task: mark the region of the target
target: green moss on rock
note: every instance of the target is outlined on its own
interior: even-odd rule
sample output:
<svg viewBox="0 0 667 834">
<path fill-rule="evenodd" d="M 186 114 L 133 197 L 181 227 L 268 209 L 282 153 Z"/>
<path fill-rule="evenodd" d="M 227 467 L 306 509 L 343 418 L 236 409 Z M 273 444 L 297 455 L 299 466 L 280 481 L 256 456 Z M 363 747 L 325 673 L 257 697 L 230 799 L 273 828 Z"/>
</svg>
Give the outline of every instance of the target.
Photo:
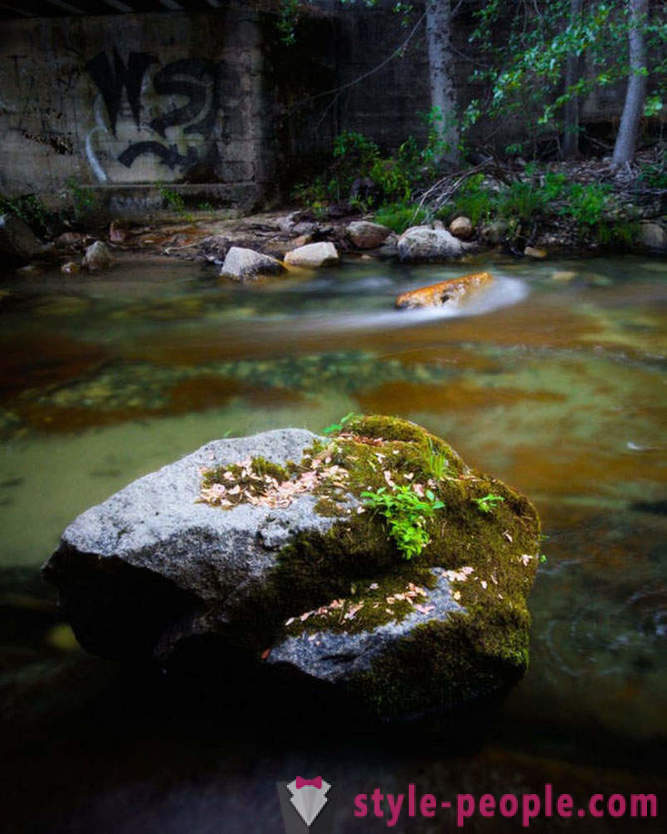
<svg viewBox="0 0 667 834">
<path fill-rule="evenodd" d="M 454 598 L 464 610 L 417 626 L 407 637 L 373 660 L 372 666 L 349 682 L 349 687 L 385 717 L 458 703 L 516 680 L 527 667 L 530 621 L 526 600 L 536 573 L 540 527 L 537 513 L 530 501 L 496 479 L 471 470 L 448 444 L 411 422 L 392 417 L 354 417 L 336 435 L 306 451 L 301 461 L 290 462 L 283 468 L 255 458 L 252 472 L 284 480 L 316 466 L 341 468 L 345 476 L 329 481 L 325 475 L 317 483 L 315 512 L 336 520 L 327 532 L 300 533 L 280 552 L 275 570 L 253 608 L 266 613 L 256 652 L 292 636 L 328 631 L 358 634 L 406 617 L 420 600 L 402 597 L 409 588 L 431 589 L 435 581 L 432 567 L 446 570 Z M 365 507 L 361 493 L 395 485 L 428 489 L 446 505 L 426 521 L 430 541 L 418 557 L 407 563 L 388 534 L 384 518 Z M 490 513 L 481 513 L 475 500 L 491 493 L 502 498 Z M 226 472 L 236 472 L 233 466 L 206 477 L 224 478 Z"/>
</svg>

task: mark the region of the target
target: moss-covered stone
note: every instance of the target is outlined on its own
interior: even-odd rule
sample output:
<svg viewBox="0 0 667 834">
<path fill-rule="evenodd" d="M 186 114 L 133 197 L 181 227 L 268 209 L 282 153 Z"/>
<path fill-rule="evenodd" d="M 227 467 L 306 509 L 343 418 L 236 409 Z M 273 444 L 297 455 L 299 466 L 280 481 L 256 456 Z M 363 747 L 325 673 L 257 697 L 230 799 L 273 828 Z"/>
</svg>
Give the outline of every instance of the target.
<svg viewBox="0 0 667 834">
<path fill-rule="evenodd" d="M 471 470 L 445 442 L 413 423 L 390 417 L 352 417 L 333 436 L 321 439 L 304 430 L 287 429 L 211 442 L 187 457 L 134 482 L 72 523 L 45 570 L 58 587 L 79 641 L 87 648 L 112 657 L 149 657 L 177 664 L 188 654 L 198 667 L 208 662 L 235 675 L 254 663 L 265 665 L 267 676 L 282 670 L 299 686 L 305 681 L 326 682 L 382 718 L 405 718 L 473 699 L 511 684 L 526 668 L 530 619 L 525 602 L 537 567 L 539 520 L 529 501 L 493 478 Z M 402 524 L 415 524 L 423 534 L 416 548 L 408 549 L 396 529 L 396 514 L 406 509 L 396 497 L 410 495 Z M 364 493 L 393 497 L 376 511 Z M 503 499 L 484 512 L 477 501 L 491 494 Z"/>
<path fill-rule="evenodd" d="M 321 474 L 315 486 L 316 512 L 337 520 L 327 532 L 298 535 L 281 551 L 269 583 L 263 589 L 256 605 L 271 613 L 258 646 L 273 645 L 278 658 L 284 657 L 284 649 L 289 643 L 292 663 L 301 641 L 311 656 L 335 634 L 358 638 L 380 633 L 384 626 L 396 627 L 419 611 L 421 621 L 380 651 L 369 653 L 370 661 L 344 681 L 347 688 L 383 717 L 396 717 L 449 706 L 503 687 L 516 680 L 527 668 L 530 620 L 526 600 L 536 572 L 540 524 L 533 504 L 500 481 L 471 470 L 448 444 L 421 427 L 396 417 L 354 417 L 335 435 L 305 451 L 302 459 L 285 465 L 291 479 L 314 468 Z M 416 558 L 407 562 L 389 535 L 385 519 L 365 506 L 362 493 L 404 487 L 430 492 L 445 505 L 425 521 L 429 542 Z M 436 583 L 435 570 L 441 570 L 459 610 L 444 613 L 429 602 Z M 499 497 L 488 513 L 481 511 L 478 499 L 491 494 Z M 345 474 L 330 481 L 325 474 L 328 467 Z"/>
</svg>

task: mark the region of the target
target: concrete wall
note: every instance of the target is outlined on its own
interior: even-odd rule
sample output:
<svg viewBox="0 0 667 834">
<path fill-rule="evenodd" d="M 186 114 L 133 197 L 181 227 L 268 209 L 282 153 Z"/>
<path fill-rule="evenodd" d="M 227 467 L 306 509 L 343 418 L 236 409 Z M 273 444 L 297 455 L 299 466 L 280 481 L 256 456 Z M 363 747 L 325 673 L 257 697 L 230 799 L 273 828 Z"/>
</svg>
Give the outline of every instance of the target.
<svg viewBox="0 0 667 834">
<path fill-rule="evenodd" d="M 262 26 L 255 12 L 234 9 L 212 15 L 123 15 L 103 17 L 45 19 L 4 23 L 0 40 L 0 189 L 6 193 L 46 192 L 63 187 L 69 177 L 81 185 L 117 186 L 185 181 L 221 183 L 219 191 L 231 203 L 252 201 L 273 179 L 273 124 L 266 114 Z"/>
<path fill-rule="evenodd" d="M 246 208 L 276 193 L 280 184 L 306 179 L 329 159 L 333 138 L 344 129 L 362 131 L 387 149 L 395 149 L 409 134 L 423 140 L 426 130 L 419 114 L 429 111 L 428 64 L 423 25 L 398 57 L 385 61 L 410 33 L 391 10 L 394 0 L 384 0 L 380 9 L 367 9 L 363 4 L 342 8 L 336 0 L 317 0 L 300 20 L 296 45 L 287 49 L 278 41 L 272 3 L 230 4 L 212 13 L 70 17 L 4 22 L 0 34 L 0 191 L 11 196 L 33 192 L 51 196 L 66 191 L 67 180 L 107 195 L 106 206 L 116 213 L 129 208 L 140 212 L 160 207 L 158 184 L 186 183 L 191 205 L 198 200 Z M 455 75 L 460 108 L 479 93 L 468 81 L 476 60 L 467 38 L 475 19 L 465 5 L 455 24 Z M 622 107 L 624 84 L 593 95 L 583 105 L 587 122 L 618 120 Z M 536 114 L 524 113 L 522 119 L 507 119 L 505 124 L 480 125 L 479 136 L 489 135 L 499 148 L 525 133 L 525 127 Z"/>
</svg>

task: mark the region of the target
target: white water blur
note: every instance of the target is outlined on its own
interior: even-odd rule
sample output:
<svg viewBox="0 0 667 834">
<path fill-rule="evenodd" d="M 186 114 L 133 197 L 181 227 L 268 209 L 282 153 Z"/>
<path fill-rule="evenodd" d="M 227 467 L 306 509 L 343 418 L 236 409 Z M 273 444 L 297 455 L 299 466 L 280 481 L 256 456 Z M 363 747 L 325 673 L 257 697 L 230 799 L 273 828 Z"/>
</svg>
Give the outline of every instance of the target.
<svg viewBox="0 0 667 834">
<path fill-rule="evenodd" d="M 371 311 L 365 309 L 335 313 L 328 311 L 325 316 L 320 315 L 306 316 L 303 325 L 307 328 L 322 327 L 322 319 L 326 318 L 328 329 L 346 329 L 395 328 L 416 325 L 438 320 L 481 315 L 515 304 L 523 300 L 529 293 L 528 283 L 520 279 L 501 275 L 489 286 L 475 292 L 469 297 L 457 302 L 448 302 L 441 307 L 406 310 L 394 309 L 394 296 L 411 289 L 416 289 L 424 283 L 411 286 L 397 286 L 392 283 L 393 295 L 386 294 L 387 309 Z"/>
</svg>

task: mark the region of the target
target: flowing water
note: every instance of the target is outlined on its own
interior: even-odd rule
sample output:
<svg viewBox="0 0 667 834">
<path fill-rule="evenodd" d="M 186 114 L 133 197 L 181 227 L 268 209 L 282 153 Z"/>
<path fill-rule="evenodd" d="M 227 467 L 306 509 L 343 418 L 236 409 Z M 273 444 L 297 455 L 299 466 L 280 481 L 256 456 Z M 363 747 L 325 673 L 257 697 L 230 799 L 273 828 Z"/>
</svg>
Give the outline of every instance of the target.
<svg viewBox="0 0 667 834">
<path fill-rule="evenodd" d="M 404 791 L 409 781 L 450 800 L 457 791 L 502 793 L 534 790 L 546 782 L 576 795 L 663 791 L 667 713 L 666 452 L 667 264 L 630 257 L 566 262 L 484 262 L 497 278 L 494 288 L 458 311 L 395 312 L 392 299 L 406 289 L 463 274 L 470 266 L 404 267 L 356 260 L 334 270 L 244 287 L 230 286 L 194 264 L 120 266 L 98 279 L 44 275 L 0 284 L 0 430 L 3 440 L 0 461 L 0 692 L 10 719 L 4 773 L 8 830 L 125 834 L 281 831 L 274 781 L 320 772 L 346 796 L 375 786 Z M 221 717 L 217 731 L 194 724 L 173 699 L 165 706 L 159 682 L 144 683 L 81 655 L 37 577 L 37 566 L 52 552 L 63 528 L 76 514 L 131 481 L 212 439 L 283 426 L 302 426 L 318 431 L 350 411 L 395 414 L 417 421 L 448 440 L 468 462 L 506 481 L 535 500 L 544 523 L 546 557 L 530 599 L 534 623 L 530 671 L 465 750 L 437 736 L 413 739 L 329 736 L 317 725 L 273 742 L 269 700 L 263 719 Z M 578 830 L 660 830 L 659 820 L 575 820 Z M 354 820 L 350 802 L 339 809 L 334 831 L 382 830 L 382 819 Z M 454 829 L 453 816 L 403 821 L 393 830 L 427 832 Z M 517 830 L 518 821 L 474 819 L 465 828 L 474 832 Z M 557 832 L 566 822 L 537 820 L 532 828 Z"/>
</svg>

